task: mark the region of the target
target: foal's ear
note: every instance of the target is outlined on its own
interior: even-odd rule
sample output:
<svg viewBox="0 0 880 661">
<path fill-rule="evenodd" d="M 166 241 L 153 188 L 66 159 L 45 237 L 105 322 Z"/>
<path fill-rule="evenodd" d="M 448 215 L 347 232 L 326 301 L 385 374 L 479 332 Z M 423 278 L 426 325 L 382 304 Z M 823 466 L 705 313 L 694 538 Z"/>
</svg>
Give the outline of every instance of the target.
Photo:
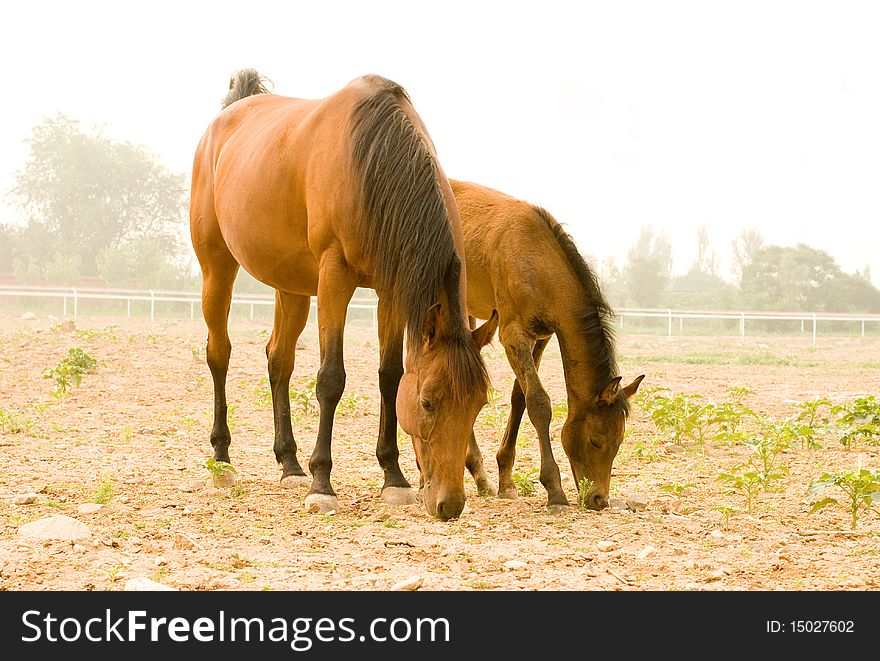
<svg viewBox="0 0 880 661">
<path fill-rule="evenodd" d="M 614 378 L 602 389 L 597 398 L 597 404 L 604 406 L 610 406 L 616 399 L 620 390 L 620 382 L 623 377 L 619 376 Z"/>
<path fill-rule="evenodd" d="M 431 306 L 426 313 L 422 325 L 422 337 L 423 341 L 426 345 L 430 345 L 436 341 L 442 335 L 442 326 L 443 322 L 441 312 L 441 304 L 438 302 Z"/>
<path fill-rule="evenodd" d="M 499 319 L 497 311 L 493 309 L 491 316 L 485 323 L 471 332 L 472 338 L 478 349 L 482 348 L 491 342 L 498 327 Z"/>
<path fill-rule="evenodd" d="M 639 376 L 631 383 L 623 388 L 622 390 L 627 399 L 631 399 L 636 393 L 640 384 L 645 377 L 645 374 Z"/>
</svg>

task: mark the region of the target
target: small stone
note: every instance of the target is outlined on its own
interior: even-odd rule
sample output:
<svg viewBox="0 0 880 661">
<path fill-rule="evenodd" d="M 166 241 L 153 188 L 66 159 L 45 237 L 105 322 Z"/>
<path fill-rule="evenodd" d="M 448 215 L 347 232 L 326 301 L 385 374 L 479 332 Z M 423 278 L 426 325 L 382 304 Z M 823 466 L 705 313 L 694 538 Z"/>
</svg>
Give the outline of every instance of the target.
<svg viewBox="0 0 880 661">
<path fill-rule="evenodd" d="M 157 582 L 145 577 L 136 577 L 127 581 L 124 588 L 124 591 L 176 591 L 176 589 Z"/>
<path fill-rule="evenodd" d="M 169 562 L 168 559 L 163 556 L 157 556 L 154 561 L 156 565 L 161 567 L 162 566 L 168 565 Z"/>
<path fill-rule="evenodd" d="M 686 450 L 683 446 L 674 444 L 667 444 L 664 448 L 665 452 L 669 454 L 675 454 L 682 453 Z"/>
<path fill-rule="evenodd" d="M 73 547 L 74 552 L 78 553 L 83 554 L 87 551 L 87 547 L 84 546 L 80 544 L 74 544 Z"/>
<path fill-rule="evenodd" d="M 710 582 L 719 580 L 725 577 L 726 573 L 721 569 L 717 569 L 708 573 L 705 577 L 700 579 L 705 582 Z"/>
<path fill-rule="evenodd" d="M 18 505 L 27 505 L 35 503 L 37 499 L 37 493 L 27 493 L 25 494 L 16 495 L 13 499 L 13 504 Z"/>
<path fill-rule="evenodd" d="M 186 493 L 191 493 L 199 490 L 205 487 L 206 485 L 205 481 L 201 479 L 197 480 L 189 481 L 179 486 L 179 490 Z"/>
<path fill-rule="evenodd" d="M 194 512 L 194 508 L 191 506 L 185 506 L 183 510 L 182 511 L 182 515 L 190 515 Z"/>
<path fill-rule="evenodd" d="M 19 537 L 35 540 L 79 541 L 91 538 L 91 533 L 86 525 L 74 518 L 64 515 L 55 515 L 47 517 L 22 525 L 18 531 Z"/>
<path fill-rule="evenodd" d="M 201 550 L 201 547 L 193 540 L 187 536 L 182 534 L 177 534 L 174 536 L 173 547 L 178 550 Z"/>
<path fill-rule="evenodd" d="M 21 320 L 25 321 L 29 321 L 36 320 L 36 315 L 32 312 L 27 312 L 23 313 L 20 318 Z"/>
<path fill-rule="evenodd" d="M 606 553 L 614 550 L 617 546 L 616 542 L 607 540 L 604 540 L 597 543 L 597 547 L 601 552 Z"/>
<path fill-rule="evenodd" d="M 104 505 L 96 503 L 85 503 L 79 505 L 77 509 L 79 514 L 94 514 L 104 509 Z"/>
<path fill-rule="evenodd" d="M 711 537 L 718 540 L 724 540 L 725 538 L 724 534 L 719 530 L 718 531 L 717 529 L 710 532 L 709 535 Z"/>
<path fill-rule="evenodd" d="M 587 564 L 584 570 L 586 575 L 590 577 L 598 577 L 601 573 L 595 566 L 591 564 Z"/>
<path fill-rule="evenodd" d="M 652 546 L 648 545 L 638 552 L 636 559 L 643 560 L 656 553 L 658 549 Z"/>
<path fill-rule="evenodd" d="M 419 589 L 423 583 L 423 578 L 417 574 L 393 585 L 390 590 L 393 591 L 414 591 Z"/>
<path fill-rule="evenodd" d="M 60 331 L 67 333 L 71 333 L 76 330 L 76 326 L 74 320 L 70 319 L 66 319 L 61 322 L 60 327 Z"/>
<path fill-rule="evenodd" d="M 514 571 L 524 569 L 527 567 L 527 563 L 519 560 L 510 560 L 504 563 L 504 568 L 508 570 Z"/>
<path fill-rule="evenodd" d="M 647 498 L 641 494 L 636 493 L 628 496 L 626 502 L 627 509 L 636 512 L 644 511 L 647 508 L 648 502 Z"/>
<path fill-rule="evenodd" d="M 626 509 L 626 503 L 624 499 L 618 498 L 609 498 L 609 507 L 617 509 Z"/>
</svg>

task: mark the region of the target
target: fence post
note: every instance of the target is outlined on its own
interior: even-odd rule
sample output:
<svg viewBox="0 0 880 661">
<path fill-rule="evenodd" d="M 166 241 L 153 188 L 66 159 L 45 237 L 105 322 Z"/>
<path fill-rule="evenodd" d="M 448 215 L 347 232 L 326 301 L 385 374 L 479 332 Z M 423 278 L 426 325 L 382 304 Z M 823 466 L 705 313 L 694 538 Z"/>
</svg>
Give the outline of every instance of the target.
<svg viewBox="0 0 880 661">
<path fill-rule="evenodd" d="M 128 298 L 126 299 L 127 305 L 127 318 L 131 318 L 131 300 L 132 299 Z"/>
<path fill-rule="evenodd" d="M 67 298 L 66 293 L 63 297 L 63 318 L 67 318 Z"/>
<path fill-rule="evenodd" d="M 378 326 L 377 309 L 378 311 L 378 301 L 375 306 L 372 307 L 372 324 L 373 330 L 377 330 Z"/>
<path fill-rule="evenodd" d="M 73 318 L 75 322 L 78 317 L 78 294 L 76 288 L 72 288 L 73 294 Z"/>
<path fill-rule="evenodd" d="M 861 336 L 864 337 L 865 335 L 865 321 L 863 318 L 861 321 Z"/>
<path fill-rule="evenodd" d="M 191 320 L 194 320 L 194 303 L 192 300 L 190 305 L 191 309 Z"/>
<path fill-rule="evenodd" d="M 150 299 L 150 318 L 151 324 L 154 320 L 155 312 L 155 304 L 154 291 L 149 289 Z"/>
<path fill-rule="evenodd" d="M 667 309 L 668 319 L 668 339 L 672 339 L 672 314 L 671 310 Z"/>
<path fill-rule="evenodd" d="M 740 344 L 744 344 L 745 334 L 745 316 L 744 312 L 740 312 Z"/>
<path fill-rule="evenodd" d="M 812 334 L 812 343 L 815 347 L 817 340 L 817 322 L 816 315 L 817 314 L 813 313 L 812 318 L 813 323 Z"/>
<path fill-rule="evenodd" d="M 622 331 L 624 327 L 624 314 L 620 313 L 619 315 L 620 321 L 620 330 Z"/>
</svg>

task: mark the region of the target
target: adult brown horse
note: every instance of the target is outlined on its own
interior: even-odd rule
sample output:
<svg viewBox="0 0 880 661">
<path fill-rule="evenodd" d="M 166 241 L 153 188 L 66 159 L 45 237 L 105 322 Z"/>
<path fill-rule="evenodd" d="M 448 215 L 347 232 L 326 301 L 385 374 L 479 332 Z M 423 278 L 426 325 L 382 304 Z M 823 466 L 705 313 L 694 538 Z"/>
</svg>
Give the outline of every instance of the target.
<svg viewBox="0 0 880 661">
<path fill-rule="evenodd" d="M 540 479 L 548 494 L 548 507 L 568 505 L 550 443 L 551 401 L 538 376 L 539 361 L 550 338 L 555 334 L 559 342 L 567 390 L 568 414 L 562 430 L 562 444 L 578 486 L 585 477 L 592 486 L 586 496 L 587 507 L 599 510 L 607 505 L 612 464 L 623 438 L 629 400 L 635 394 L 644 374 L 622 388 L 616 363 L 614 339 L 610 319 L 612 312 L 601 290 L 596 275 L 581 256 L 571 238 L 545 210 L 481 185 L 450 180 L 459 210 L 465 236 L 468 312 L 475 317 L 488 318 L 495 309 L 500 317 L 499 337 L 516 377 L 512 391 L 510 415 L 497 456 L 500 498 L 514 498 L 517 492 L 512 479 L 517 434 L 525 409 L 537 432 L 541 455 Z M 473 435 L 467 463 L 481 492 L 491 491 Z"/>
<path fill-rule="evenodd" d="M 314 512 L 339 508 L 330 480 L 332 424 L 336 407 L 344 389 L 343 336 L 347 305 L 357 286 L 375 288 L 379 297 L 380 379 L 383 413 L 377 454 L 385 472 L 384 491 L 410 487 L 399 469 L 394 408 L 396 402 L 402 428 L 412 436 L 424 486 L 422 499 L 430 513 L 444 520 L 459 516 L 464 506 L 464 464 L 473 423 L 486 398 L 488 378 L 479 350 L 495 331 L 491 323 L 471 333 L 465 310 L 465 265 L 462 259 L 463 237 L 453 195 L 426 130 L 402 86 L 377 76 L 360 77 L 325 99 L 307 100 L 250 92 L 241 74 L 225 102 L 229 104 L 207 128 L 194 157 L 191 204 L 191 238 L 203 275 L 202 308 L 208 329 L 207 360 L 214 383 L 214 422 L 211 437 L 215 460 L 230 461 L 225 384 L 231 348 L 227 326 L 233 283 L 240 266 L 276 291 L 275 325 L 266 349 L 275 423 L 275 455 L 282 468 L 282 480 L 303 476 L 291 427 L 288 387 L 295 360 L 295 341 L 307 321 L 311 295 L 317 295 L 320 359 L 315 392 L 320 406 L 319 432 L 309 464 L 312 480 L 305 507 Z M 404 328 L 408 339 L 405 371 L 402 358 Z"/>
</svg>

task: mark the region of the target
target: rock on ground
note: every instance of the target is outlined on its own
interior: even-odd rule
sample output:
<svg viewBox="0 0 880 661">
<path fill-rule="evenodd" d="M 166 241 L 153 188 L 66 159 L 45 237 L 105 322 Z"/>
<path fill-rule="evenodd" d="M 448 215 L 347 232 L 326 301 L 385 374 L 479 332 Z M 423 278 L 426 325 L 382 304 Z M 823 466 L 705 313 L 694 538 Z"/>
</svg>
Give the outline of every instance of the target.
<svg viewBox="0 0 880 661">
<path fill-rule="evenodd" d="M 104 505 L 96 503 L 85 503 L 79 505 L 77 509 L 79 514 L 93 514 L 98 512 L 104 508 Z"/>
<path fill-rule="evenodd" d="M 602 552 L 609 552 L 615 549 L 617 545 L 614 541 L 604 540 L 597 543 L 597 548 Z"/>
<path fill-rule="evenodd" d="M 635 493 L 628 496 L 626 502 L 627 508 L 636 512 L 643 511 L 647 508 L 648 502 L 647 498 L 641 494 Z"/>
<path fill-rule="evenodd" d="M 18 505 L 26 505 L 35 503 L 37 499 L 37 493 L 28 493 L 24 494 L 16 495 L 13 499 L 13 504 Z"/>
<path fill-rule="evenodd" d="M 126 582 L 124 587 L 124 591 L 176 591 L 176 589 L 157 582 L 145 577 L 135 577 Z"/>
<path fill-rule="evenodd" d="M 423 577 L 415 575 L 395 584 L 391 587 L 391 591 L 414 591 L 419 589 L 423 583 Z"/>
<path fill-rule="evenodd" d="M 56 515 L 47 517 L 22 525 L 17 532 L 20 538 L 35 540 L 78 541 L 89 539 L 91 535 L 89 528 L 84 524 L 76 519 L 65 515 Z"/>
</svg>

